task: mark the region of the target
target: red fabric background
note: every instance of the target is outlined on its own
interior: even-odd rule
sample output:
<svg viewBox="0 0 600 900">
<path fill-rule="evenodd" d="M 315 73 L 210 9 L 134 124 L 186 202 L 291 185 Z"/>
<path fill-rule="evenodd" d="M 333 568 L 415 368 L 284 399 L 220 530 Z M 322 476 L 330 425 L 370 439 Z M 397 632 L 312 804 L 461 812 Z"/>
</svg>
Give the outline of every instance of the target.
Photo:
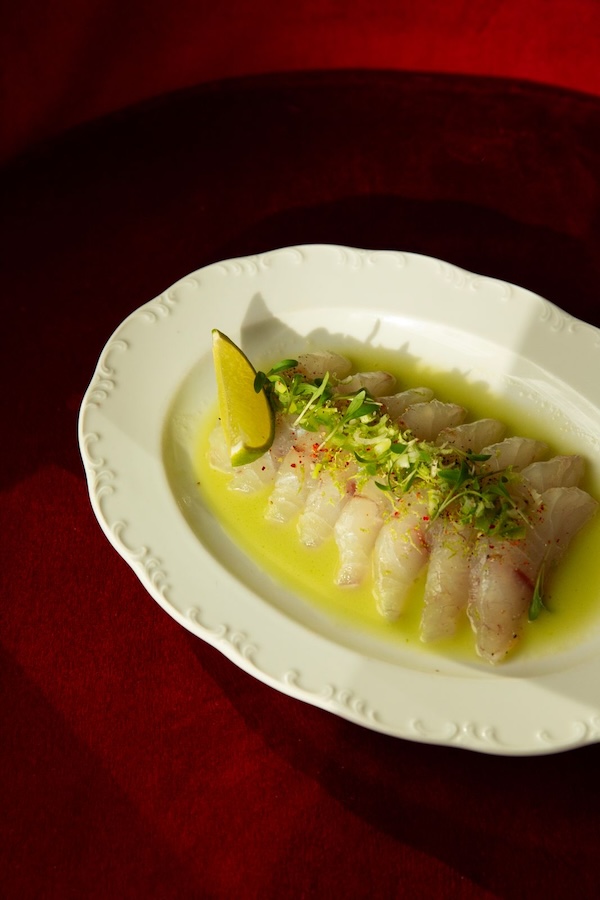
<svg viewBox="0 0 600 900">
<path fill-rule="evenodd" d="M 298 0 L 292 4 L 271 0 L 228 0 L 218 3 L 199 0 L 61 0 L 22 0 L 4 7 L 0 32 L 0 161 L 73 125 L 170 91 L 216 79 L 273 72 L 351 68 L 442 72 L 512 77 L 600 94 L 600 5 L 593 0 L 484 0 L 472 3 L 431 0 Z"/>
<path fill-rule="evenodd" d="M 28 148 L 0 173 L 2 242 L 4 451 L 0 475 L 2 536 L 0 674 L 0 874 L 3 896 L 11 898 L 139 898 L 456 897 L 597 896 L 597 746 L 539 759 L 502 758 L 390 739 L 285 697 L 251 678 L 170 620 L 104 539 L 91 511 L 76 441 L 77 410 L 105 341 L 125 316 L 186 273 L 218 259 L 293 243 L 321 241 L 420 251 L 529 287 L 589 322 L 600 326 L 600 104 L 594 48 L 596 4 L 550 4 L 487 4 L 478 47 L 453 25 L 475 21 L 472 7 L 454 4 L 434 16 L 426 4 L 406 16 L 412 41 L 398 41 L 393 10 L 367 25 L 365 3 L 349 23 L 345 4 L 323 4 L 321 31 L 296 24 L 308 5 L 275 15 L 265 4 L 226 19 L 224 9 L 193 13 L 207 27 L 201 53 L 180 18 L 154 7 L 152 19 L 132 4 L 119 16 L 111 3 L 50 9 L 23 3 L 6 15 L 22 32 L 4 62 L 9 78 L 6 155 Z M 394 68 L 430 68 L 523 75 L 589 91 L 588 96 L 511 80 L 373 71 L 273 75 L 207 84 L 172 96 L 169 89 L 222 75 L 243 74 L 292 60 L 290 34 L 305 36 L 293 67 L 382 62 Z M 402 65 L 374 51 L 385 41 L 403 49 Z M 48 140 L 69 126 L 112 109 L 123 111 Z M 139 107 L 122 108 L 155 92 L 162 96 Z"/>
</svg>

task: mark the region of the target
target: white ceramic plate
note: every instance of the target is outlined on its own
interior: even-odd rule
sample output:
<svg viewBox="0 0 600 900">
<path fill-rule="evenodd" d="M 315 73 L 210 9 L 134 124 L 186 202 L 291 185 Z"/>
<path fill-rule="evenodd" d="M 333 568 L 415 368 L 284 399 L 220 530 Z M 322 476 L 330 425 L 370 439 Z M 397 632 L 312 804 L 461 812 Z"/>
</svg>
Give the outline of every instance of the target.
<svg viewBox="0 0 600 900">
<path fill-rule="evenodd" d="M 600 330 L 574 319 L 535 294 L 496 280 L 475 276 L 446 263 L 414 254 L 317 245 L 282 249 L 253 257 L 226 261 L 197 271 L 130 315 L 107 342 L 81 408 L 79 436 L 92 505 L 104 533 L 158 603 L 183 626 L 218 649 L 247 672 L 283 692 L 381 732 L 416 741 L 448 745 L 497 754 L 543 754 L 600 741 L 600 630 L 593 621 L 575 643 L 550 656 L 508 662 L 496 668 L 395 646 L 333 622 L 309 602 L 279 586 L 233 545 L 202 501 L 195 484 L 191 459 L 193 442 L 207 404 L 215 402 L 210 333 L 215 326 L 239 343 L 258 366 L 299 352 L 305 346 L 337 347 L 362 345 L 402 349 L 442 369 L 459 370 L 538 415 L 552 419 L 557 432 L 592 461 L 592 481 L 600 485 Z"/>
</svg>

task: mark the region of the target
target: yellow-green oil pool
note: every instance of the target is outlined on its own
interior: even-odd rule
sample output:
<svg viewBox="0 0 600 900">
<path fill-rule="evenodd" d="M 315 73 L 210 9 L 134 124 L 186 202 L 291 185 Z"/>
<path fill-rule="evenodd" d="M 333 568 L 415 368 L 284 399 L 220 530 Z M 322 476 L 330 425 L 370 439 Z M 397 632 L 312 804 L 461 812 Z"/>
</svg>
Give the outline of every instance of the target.
<svg viewBox="0 0 600 900">
<path fill-rule="evenodd" d="M 464 659 L 475 659 L 473 636 L 466 617 L 456 637 L 424 646 L 418 637 L 425 574 L 416 583 L 404 614 L 397 622 L 387 623 L 376 611 L 369 580 L 359 587 L 341 587 L 334 583 L 338 555 L 333 538 L 320 548 L 307 548 L 298 540 L 295 522 L 284 525 L 268 522 L 264 517 L 269 489 L 253 495 L 228 490 L 229 476 L 212 469 L 208 462 L 208 437 L 217 420 L 215 407 L 204 419 L 198 437 L 194 457 L 197 481 L 205 502 L 235 542 L 280 583 L 333 618 L 384 640 Z M 518 654 L 521 658 L 544 656 L 571 646 L 600 618 L 600 568 L 597 557 L 600 540 L 600 517 L 599 513 L 576 538 L 547 582 L 545 601 L 547 608 L 534 623 L 528 623 Z M 471 383 L 459 373 L 443 373 L 419 364 L 399 365 L 397 360 L 379 353 L 376 362 L 367 358 L 353 359 L 356 369 L 384 368 L 398 376 L 398 390 L 413 386 L 429 386 L 440 400 L 457 402 L 468 408 L 468 420 L 494 416 L 507 424 L 507 433 L 536 438 L 549 444 L 549 454 L 577 452 L 561 434 L 557 436 L 548 417 L 540 412 L 518 410 L 510 399 L 491 395 L 483 383 Z M 598 485 L 589 477 L 583 486 L 598 497 Z"/>
</svg>

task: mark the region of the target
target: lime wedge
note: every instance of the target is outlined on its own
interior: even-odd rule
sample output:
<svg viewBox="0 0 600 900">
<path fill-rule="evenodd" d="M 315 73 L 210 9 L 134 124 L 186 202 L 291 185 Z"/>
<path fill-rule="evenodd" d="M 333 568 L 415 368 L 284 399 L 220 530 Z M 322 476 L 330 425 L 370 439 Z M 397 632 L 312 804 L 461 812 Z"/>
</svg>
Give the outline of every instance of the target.
<svg viewBox="0 0 600 900">
<path fill-rule="evenodd" d="M 225 335 L 216 329 L 212 329 L 213 356 L 217 385 L 220 417 L 230 451 L 230 459 L 233 466 L 245 465 L 259 458 L 270 448 L 273 442 L 275 425 L 274 416 L 269 400 L 263 387 L 256 393 L 254 386 L 256 371 L 242 350 Z"/>
</svg>

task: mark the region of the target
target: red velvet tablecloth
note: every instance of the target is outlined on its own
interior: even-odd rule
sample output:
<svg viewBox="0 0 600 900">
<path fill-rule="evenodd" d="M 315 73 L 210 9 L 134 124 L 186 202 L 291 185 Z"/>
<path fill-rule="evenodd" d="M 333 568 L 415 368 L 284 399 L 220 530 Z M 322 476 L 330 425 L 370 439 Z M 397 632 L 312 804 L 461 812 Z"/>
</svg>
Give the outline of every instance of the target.
<svg viewBox="0 0 600 900">
<path fill-rule="evenodd" d="M 378 734 L 279 693 L 249 676 L 167 616 L 107 542 L 91 511 L 76 436 L 77 411 L 103 345 L 123 318 L 187 273 L 216 260 L 298 243 L 332 243 L 420 252 L 527 287 L 588 322 L 600 326 L 600 99 L 528 84 L 490 79 L 377 72 L 273 76 L 218 83 L 157 100 L 73 131 L 6 166 L 2 173 L 3 417 L 0 691 L 1 895 L 10 898 L 79 898 L 530 897 L 595 897 L 598 893 L 598 746 L 535 758 L 504 757 L 413 743 Z"/>
</svg>

